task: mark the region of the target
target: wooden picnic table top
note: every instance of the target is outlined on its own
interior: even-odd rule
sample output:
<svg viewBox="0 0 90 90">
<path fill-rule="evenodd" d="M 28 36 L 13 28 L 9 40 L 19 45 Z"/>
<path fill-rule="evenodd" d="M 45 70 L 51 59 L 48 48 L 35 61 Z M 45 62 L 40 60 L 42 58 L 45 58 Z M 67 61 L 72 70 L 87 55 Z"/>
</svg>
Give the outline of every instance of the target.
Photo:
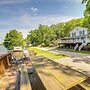
<svg viewBox="0 0 90 90">
<path fill-rule="evenodd" d="M 36 57 L 38 58 L 34 58 L 34 60 L 32 60 L 34 67 L 35 67 L 38 74 L 44 85 L 46 89 L 47 90 L 66 90 L 71 88 L 76 85 L 81 83 L 82 82 L 88 78 L 84 75 L 69 68 L 65 66 L 59 64 L 51 60 L 46 59 L 41 57 Z"/>
</svg>

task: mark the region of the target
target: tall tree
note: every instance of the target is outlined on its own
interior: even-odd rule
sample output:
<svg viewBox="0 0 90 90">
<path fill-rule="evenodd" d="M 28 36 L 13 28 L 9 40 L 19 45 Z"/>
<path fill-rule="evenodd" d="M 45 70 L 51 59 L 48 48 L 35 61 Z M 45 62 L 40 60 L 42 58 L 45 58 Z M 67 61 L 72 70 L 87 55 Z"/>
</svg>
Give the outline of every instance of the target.
<svg viewBox="0 0 90 90">
<path fill-rule="evenodd" d="M 65 23 L 58 23 L 60 24 L 53 25 L 52 24 L 50 28 L 52 28 L 54 30 L 55 34 L 55 39 L 59 39 L 63 37 L 64 35 L 64 29 Z"/>
<path fill-rule="evenodd" d="M 85 23 L 84 24 L 88 23 L 87 24 L 87 27 L 90 28 L 90 24 L 89 26 L 90 22 L 90 0 L 82 0 L 82 3 L 86 3 L 86 8 L 84 12 L 85 19 Z"/>
<path fill-rule="evenodd" d="M 86 3 L 86 7 L 84 15 L 86 16 L 90 16 L 90 0 L 82 0 L 82 3 Z"/>
<path fill-rule="evenodd" d="M 18 30 L 11 30 L 10 32 L 6 34 L 4 41 L 4 43 L 5 47 L 9 49 L 13 49 L 15 45 L 16 46 L 20 46 L 23 45 L 23 38 L 22 33 L 17 31 Z"/>
<path fill-rule="evenodd" d="M 51 43 L 55 36 L 54 32 L 51 28 L 46 25 L 40 25 L 38 29 L 32 30 L 27 37 L 27 41 L 30 42 L 31 42 L 31 44 L 35 45 L 39 45 L 44 44 L 42 45 L 47 46 Z"/>
</svg>

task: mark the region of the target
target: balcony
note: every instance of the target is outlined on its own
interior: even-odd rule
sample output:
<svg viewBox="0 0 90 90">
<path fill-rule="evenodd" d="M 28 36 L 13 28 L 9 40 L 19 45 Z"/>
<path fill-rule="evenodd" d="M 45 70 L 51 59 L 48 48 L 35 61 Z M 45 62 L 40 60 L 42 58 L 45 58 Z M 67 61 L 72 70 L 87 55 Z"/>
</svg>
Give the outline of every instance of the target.
<svg viewBox="0 0 90 90">
<path fill-rule="evenodd" d="M 83 39 L 61 39 L 60 41 L 60 39 L 56 41 L 59 43 L 65 44 L 66 42 L 66 44 L 71 43 L 71 44 L 78 43 L 82 43 L 83 41 Z"/>
</svg>

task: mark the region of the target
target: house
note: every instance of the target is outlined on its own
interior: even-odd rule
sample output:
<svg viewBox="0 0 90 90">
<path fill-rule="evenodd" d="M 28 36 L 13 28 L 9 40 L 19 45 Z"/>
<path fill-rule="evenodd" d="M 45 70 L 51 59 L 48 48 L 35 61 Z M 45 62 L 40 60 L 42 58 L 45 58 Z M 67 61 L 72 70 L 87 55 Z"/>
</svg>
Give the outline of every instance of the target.
<svg viewBox="0 0 90 90">
<path fill-rule="evenodd" d="M 89 29 L 88 28 L 80 27 L 75 27 L 70 33 L 70 37 L 65 37 L 59 40 L 58 41 L 59 44 L 63 44 L 66 48 L 71 48 L 72 46 L 75 52 L 75 50 L 79 50 L 79 51 L 85 46 L 90 43 Z"/>
</svg>

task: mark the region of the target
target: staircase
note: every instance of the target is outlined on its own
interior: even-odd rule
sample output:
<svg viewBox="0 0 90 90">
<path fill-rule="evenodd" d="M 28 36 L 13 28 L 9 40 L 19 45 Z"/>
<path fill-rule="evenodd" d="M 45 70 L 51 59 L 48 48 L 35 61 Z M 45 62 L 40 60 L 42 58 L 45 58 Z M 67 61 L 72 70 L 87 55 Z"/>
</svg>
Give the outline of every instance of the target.
<svg viewBox="0 0 90 90">
<path fill-rule="evenodd" d="M 86 43 L 82 43 L 79 47 L 79 51 L 84 47 L 82 46 L 86 46 L 88 44 Z"/>
<path fill-rule="evenodd" d="M 78 48 L 78 44 L 76 44 L 75 48 L 74 46 L 74 51 Z"/>
</svg>

